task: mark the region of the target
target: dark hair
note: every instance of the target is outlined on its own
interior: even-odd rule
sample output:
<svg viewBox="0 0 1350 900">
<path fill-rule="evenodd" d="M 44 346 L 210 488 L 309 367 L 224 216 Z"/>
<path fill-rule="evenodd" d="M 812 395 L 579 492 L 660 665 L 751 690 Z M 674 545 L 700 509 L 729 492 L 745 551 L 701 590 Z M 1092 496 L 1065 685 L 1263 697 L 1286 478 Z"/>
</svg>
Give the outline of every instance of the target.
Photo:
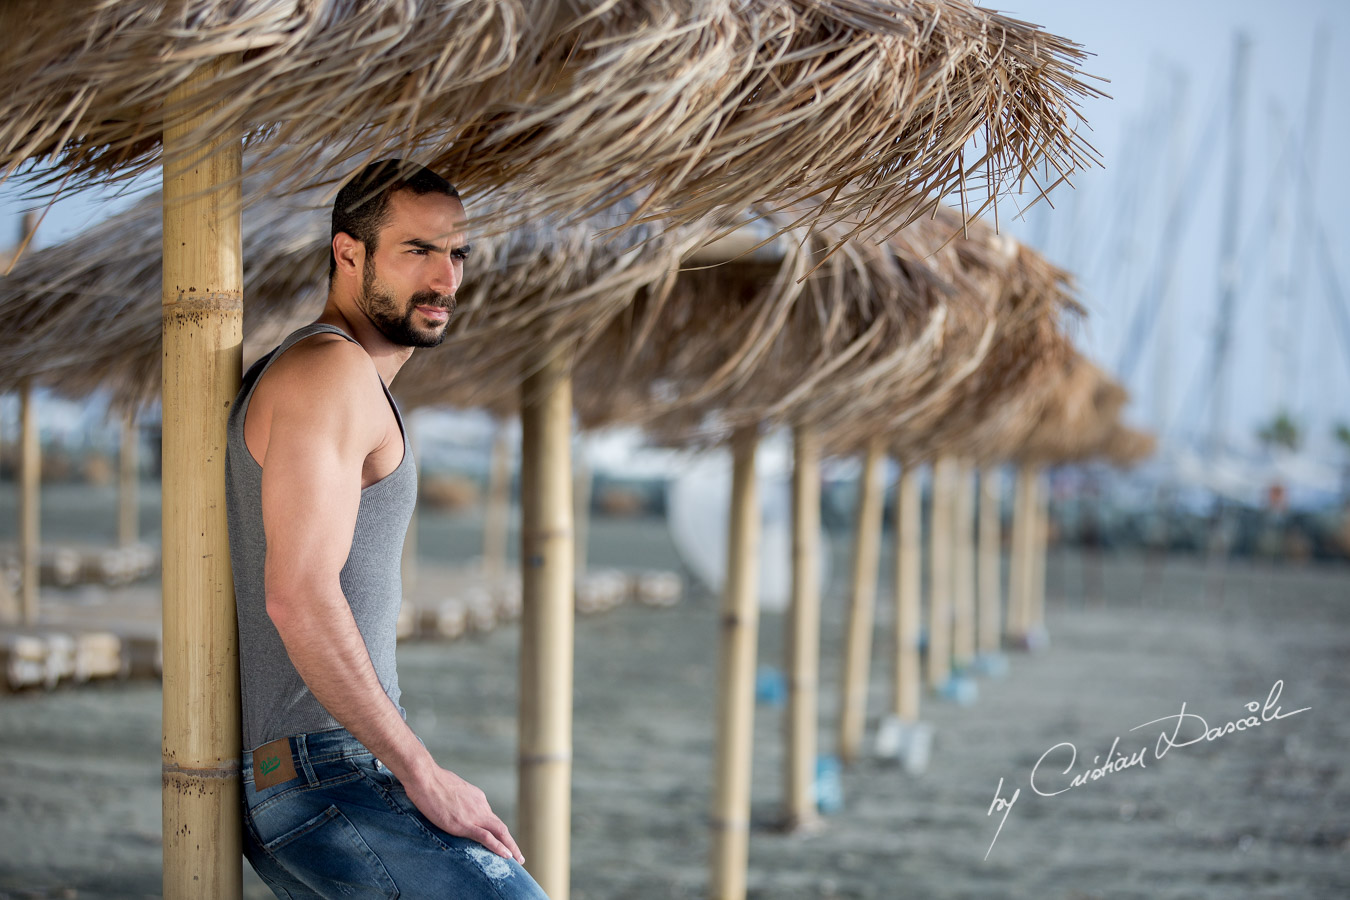
<svg viewBox="0 0 1350 900">
<path fill-rule="evenodd" d="M 332 238 L 341 232 L 364 244 L 368 255 L 376 251 L 378 232 L 387 220 L 390 195 L 402 190 L 409 190 L 418 195 L 436 193 L 453 198 L 460 197 L 456 188 L 439 175 L 420 165 L 399 159 L 388 159 L 371 163 L 360 170 L 345 183 L 334 200 L 331 226 L 329 279 L 330 285 L 336 271 L 336 259 L 332 249 Z"/>
</svg>

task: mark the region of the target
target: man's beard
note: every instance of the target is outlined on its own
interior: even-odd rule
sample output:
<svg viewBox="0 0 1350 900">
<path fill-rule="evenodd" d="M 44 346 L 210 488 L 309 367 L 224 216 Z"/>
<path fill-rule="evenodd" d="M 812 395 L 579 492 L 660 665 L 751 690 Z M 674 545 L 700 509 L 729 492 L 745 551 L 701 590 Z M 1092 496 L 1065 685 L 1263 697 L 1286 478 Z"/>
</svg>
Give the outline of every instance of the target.
<svg viewBox="0 0 1350 900">
<path fill-rule="evenodd" d="M 412 322 L 418 306 L 443 307 L 453 312 L 455 304 L 452 297 L 433 291 L 420 291 L 411 296 L 403 308 L 392 295 L 376 287 L 376 274 L 373 259 L 368 258 L 363 278 L 360 306 L 377 329 L 395 345 L 418 348 L 433 347 L 443 342 L 448 326 L 419 328 Z"/>
</svg>

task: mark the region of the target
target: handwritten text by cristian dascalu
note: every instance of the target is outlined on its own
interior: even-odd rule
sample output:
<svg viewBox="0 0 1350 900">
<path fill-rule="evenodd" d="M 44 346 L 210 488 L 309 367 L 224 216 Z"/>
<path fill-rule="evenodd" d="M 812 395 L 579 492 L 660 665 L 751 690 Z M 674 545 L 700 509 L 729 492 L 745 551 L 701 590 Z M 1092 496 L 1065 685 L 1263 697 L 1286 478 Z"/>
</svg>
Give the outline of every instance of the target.
<svg viewBox="0 0 1350 900">
<path fill-rule="evenodd" d="M 1179 713 L 1152 720 L 1130 728 L 1131 732 L 1157 725 L 1163 725 L 1156 742 L 1129 753 L 1119 752 L 1119 735 L 1114 740 L 1105 757 L 1095 756 L 1090 766 L 1084 766 L 1074 774 L 1078 761 L 1078 748 L 1070 742 L 1060 742 L 1044 752 L 1031 771 L 1029 785 L 1036 794 L 1045 797 L 1053 797 L 1130 768 L 1146 768 L 1149 760 L 1160 760 L 1170 751 L 1202 742 L 1213 742 L 1239 732 L 1253 730 L 1278 720 L 1288 718 L 1311 709 L 1306 707 L 1287 712 L 1282 712 L 1279 702 L 1283 688 L 1283 680 L 1276 680 L 1265 702 L 1252 701 L 1244 705 L 1248 715 L 1211 727 L 1205 718 L 1188 710 L 1184 701 Z M 1002 793 L 1004 780 L 1000 778 L 994 799 L 987 812 L 987 817 L 1001 811 L 1002 818 L 985 857 L 986 861 L 1020 793 L 1020 787 L 1007 798 Z"/>
</svg>

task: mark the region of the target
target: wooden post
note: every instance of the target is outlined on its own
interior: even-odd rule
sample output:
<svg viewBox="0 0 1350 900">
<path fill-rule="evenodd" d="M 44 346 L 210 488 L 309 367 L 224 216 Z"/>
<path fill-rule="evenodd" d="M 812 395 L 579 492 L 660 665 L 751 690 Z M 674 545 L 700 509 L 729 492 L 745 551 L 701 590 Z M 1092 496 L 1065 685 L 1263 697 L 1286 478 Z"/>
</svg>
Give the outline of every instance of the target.
<svg viewBox="0 0 1350 900">
<path fill-rule="evenodd" d="M 521 537 L 523 599 L 519 686 L 518 841 L 532 875 L 552 900 L 567 900 L 570 884 L 570 795 L 572 736 L 574 599 L 574 566 L 571 449 L 572 388 L 569 357 L 555 348 L 522 384 Z"/>
<path fill-rule="evenodd" d="M 32 396 L 32 382 L 24 382 L 19 395 L 19 603 L 24 625 L 34 625 L 38 619 L 38 557 L 42 550 L 42 445 L 38 435 L 38 404 Z"/>
<path fill-rule="evenodd" d="M 240 725 L 237 632 L 226 518 L 225 459 L 227 417 L 240 385 L 242 338 L 242 258 L 240 212 L 241 139 L 227 139 L 214 146 L 192 145 L 192 130 L 202 125 L 214 110 L 192 108 L 193 94 L 235 60 L 221 59 L 205 63 L 168 97 L 164 142 L 166 164 L 163 181 L 163 783 L 164 897 L 169 898 L 238 898 L 241 892 Z"/>
<path fill-rule="evenodd" d="M 118 544 L 122 547 L 130 547 L 139 541 L 139 433 L 134 411 L 127 411 L 122 417 L 119 462 L 118 517 Z"/>
<path fill-rule="evenodd" d="M 794 454 L 792 505 L 792 566 L 791 595 L 787 628 L 787 658 L 788 706 L 785 721 L 786 731 L 784 824 L 789 831 L 814 824 L 818 817 L 814 788 L 817 750 L 820 622 L 820 445 L 818 433 L 810 425 L 800 424 L 793 428 Z"/>
<path fill-rule="evenodd" d="M 947 681 L 951 674 L 952 630 L 952 528 L 953 498 L 952 459 L 944 456 L 938 458 L 933 465 L 930 529 L 930 590 L 927 683 L 931 689 L 937 690 Z"/>
<path fill-rule="evenodd" d="M 10 588 L 9 580 L 4 573 L 0 571 L 0 624 L 8 624 L 20 622 L 21 610 L 19 599 Z M 3 440 L 0 440 L 0 460 L 3 460 Z"/>
<path fill-rule="evenodd" d="M 0 585 L 0 620 L 34 624 L 37 618 L 39 593 L 40 515 L 40 445 L 31 382 L 26 381 L 20 386 L 19 465 L 16 487 L 17 491 L 20 587 L 18 596 L 12 594 L 7 584 Z M 29 211 L 21 218 L 20 243 L 15 249 L 16 255 L 30 241 L 38 222 L 37 212 Z"/>
<path fill-rule="evenodd" d="M 1012 526 L 1012 553 L 1010 561 L 1010 588 L 1006 635 L 1014 642 L 1025 640 L 1029 626 L 1029 592 L 1031 574 L 1030 569 L 1031 562 L 1034 494 L 1035 484 L 1032 466 L 1024 463 L 1018 466 L 1014 500 L 1014 510 Z"/>
<path fill-rule="evenodd" d="M 20 436 L 19 550 L 20 564 L 20 600 L 22 619 L 27 626 L 37 622 L 39 603 L 40 508 L 41 453 L 36 404 L 31 381 L 25 381 L 21 389 Z"/>
<path fill-rule="evenodd" d="M 916 722 L 919 717 L 921 693 L 920 639 L 921 621 L 920 596 L 921 572 L 921 500 L 917 466 L 905 462 L 897 485 L 894 577 L 896 602 L 895 628 L 896 660 L 893 699 L 893 713 L 904 722 Z"/>
<path fill-rule="evenodd" d="M 978 629 L 978 651 L 982 654 L 998 652 L 1000 645 L 1001 623 L 1001 582 L 1000 578 L 1001 532 L 999 498 L 999 473 L 997 467 L 989 466 L 983 469 L 980 475 L 979 502 L 979 556 L 978 579 L 979 600 Z"/>
<path fill-rule="evenodd" d="M 1048 504 L 1048 490 L 1038 473 L 1034 473 L 1032 513 L 1031 548 L 1030 554 L 1028 596 L 1028 630 L 1043 631 L 1045 626 L 1046 577 L 1046 566 L 1048 550 L 1049 515 Z"/>
<path fill-rule="evenodd" d="M 576 572 L 578 577 L 584 576 L 587 570 L 590 510 L 593 474 L 584 453 L 585 444 L 583 439 L 581 445 L 582 454 L 574 463 L 573 477 L 575 534 Z"/>
<path fill-rule="evenodd" d="M 865 727 L 870 663 L 883 510 L 882 471 L 884 444 L 880 438 L 874 438 L 868 444 L 865 452 L 856 509 L 852 563 L 851 600 L 847 627 L 839 721 L 838 750 L 841 761 L 846 764 L 856 759 Z"/>
<path fill-rule="evenodd" d="M 711 820 L 711 897 L 715 900 L 740 900 L 746 896 L 756 655 L 757 651 L 759 546 L 761 525 L 755 471 L 757 428 L 740 428 L 732 438 L 733 468 L 726 576 L 722 604 L 714 793 Z"/>
<path fill-rule="evenodd" d="M 486 575 L 495 582 L 503 578 L 506 572 L 507 543 L 509 528 L 510 491 L 509 448 L 505 425 L 499 418 L 495 424 L 491 455 L 484 525 L 483 568 Z"/>
<path fill-rule="evenodd" d="M 1022 553 L 1022 543 L 1025 538 L 1024 527 L 1024 499 L 1025 486 L 1020 465 L 1015 471 L 1011 523 L 1009 565 L 1008 598 L 1004 627 L 1004 638 L 1013 646 L 1024 631 L 1020 622 L 1021 608 L 1021 595 L 1023 582 L 1022 569 L 1025 559 Z"/>
<path fill-rule="evenodd" d="M 953 494 L 954 513 L 953 518 L 953 660 L 957 671 L 968 670 L 973 663 L 976 649 L 975 620 L 975 607 L 974 500 L 973 467 L 962 461 L 954 463 L 955 484 Z"/>
</svg>

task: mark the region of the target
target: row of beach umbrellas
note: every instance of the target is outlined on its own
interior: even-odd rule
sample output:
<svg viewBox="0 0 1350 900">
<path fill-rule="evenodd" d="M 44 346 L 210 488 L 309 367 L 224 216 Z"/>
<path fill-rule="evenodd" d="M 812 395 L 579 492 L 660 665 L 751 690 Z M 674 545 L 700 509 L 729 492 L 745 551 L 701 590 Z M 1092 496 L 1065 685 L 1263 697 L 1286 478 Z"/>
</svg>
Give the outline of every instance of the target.
<svg viewBox="0 0 1350 900">
<path fill-rule="evenodd" d="M 711 893 L 744 897 L 755 611 L 753 455 L 760 429 L 779 422 L 795 429 L 798 522 L 808 527 L 821 453 L 879 447 L 911 463 L 966 446 L 981 459 L 1017 456 L 1055 411 L 1055 387 L 1080 365 L 1060 325 L 1072 306 L 1063 272 L 967 220 L 1016 185 L 1037 196 L 1097 159 L 1081 136 L 1078 103 L 1097 92 L 1076 67 L 1083 54 L 1071 41 L 959 0 L 881 0 L 453 2 L 212 2 L 93 4 L 20 0 L 0 13 L 13 44 L 0 66 L 0 170 L 48 192 L 124 181 L 162 168 L 163 192 L 103 234 L 110 254 L 93 255 L 93 232 L 64 265 L 27 253 L 2 286 L 0 304 L 19 339 L 0 347 L 0 374 L 76 392 L 104 386 L 129 407 L 160 395 L 164 419 L 164 813 L 166 897 L 239 895 L 236 659 L 223 497 L 223 425 L 248 347 L 242 319 L 260 344 L 316 311 L 326 229 L 313 212 L 355 166 L 375 158 L 404 155 L 451 174 L 469 200 L 482 278 L 468 285 L 446 347 L 417 355 L 396 384 L 409 402 L 517 408 L 522 422 L 523 615 L 517 836 L 542 887 L 558 900 L 567 896 L 573 602 L 569 441 L 572 422 L 638 421 L 670 441 L 731 442 L 736 460 L 723 652 Z M 812 667 L 809 553 L 801 555 L 792 613 L 803 671 Z M 793 706 L 794 734 L 813 731 L 812 685 Z M 1066 437 L 1045 451 L 1097 452 Z M 1001 430 L 993 413 L 1016 401 L 1018 411 Z M 153 249 L 155 208 L 160 210 L 162 254 Z M 952 194 L 962 212 L 938 208 Z"/>
<path fill-rule="evenodd" d="M 520 404 L 520 365 L 534 342 L 567 347 L 579 420 L 588 427 L 637 423 L 671 445 L 733 444 L 738 457 L 733 564 L 726 619 L 742 633 L 725 635 L 716 845 L 735 838 L 749 813 L 741 781 L 748 778 L 748 712 L 730 700 L 753 690 L 755 617 L 753 504 L 748 481 L 757 434 L 783 423 L 795 430 L 794 518 L 799 546 L 794 558 L 791 730 L 784 818 L 798 826 L 813 822 L 816 745 L 815 673 L 819 638 L 818 575 L 810 536 L 818 527 L 820 456 L 866 452 L 863 502 L 857 524 L 848 660 L 840 743 L 845 759 L 855 755 L 861 738 L 880 521 L 876 467 L 886 453 L 903 462 L 901 513 L 912 504 L 917 466 L 934 460 L 933 551 L 928 685 L 938 688 L 975 653 L 973 590 L 958 583 L 976 570 L 961 535 L 972 532 L 971 468 L 1012 459 L 1028 464 L 1017 510 L 1034 509 L 1034 466 L 1104 456 L 1119 460 L 1129 438 L 1147 450 L 1147 439 L 1120 424 L 1125 391 L 1073 349 L 1065 328 L 1078 314 L 1067 275 L 1027 248 L 946 209 L 884 241 L 782 229 L 771 212 L 758 214 L 769 223 L 744 226 L 742 243 L 763 245 L 711 267 L 699 265 L 699 253 L 718 242 L 714 228 L 640 226 L 602 240 L 612 218 L 603 216 L 492 235 L 482 240 L 447 346 L 417 353 L 393 386 L 406 406 L 486 406 L 504 414 Z M 0 345 L 6 389 L 34 381 L 73 395 L 102 386 L 125 409 L 143 404 L 157 393 L 159 344 L 153 297 L 116 291 L 159 265 L 159 197 L 150 197 L 61 246 L 30 253 L 0 286 L 0 308 L 9 320 L 34 326 Z M 246 213 L 245 293 L 253 300 L 244 355 L 254 357 L 318 312 L 323 300 L 326 211 L 289 200 L 253 203 Z M 1033 606 L 1035 518 L 1017 523 L 1008 632 L 1023 638 L 1041 625 Z M 918 694 L 918 589 L 906 593 L 899 659 L 909 666 L 897 697 Z M 712 876 L 734 893 L 741 847 L 720 852 Z M 998 588 L 978 619 L 997 646 Z M 901 541 L 918 542 L 913 516 L 900 528 Z M 896 707 L 904 722 L 917 719 L 917 701 Z M 1002 539 L 981 533 L 986 553 Z"/>
</svg>

